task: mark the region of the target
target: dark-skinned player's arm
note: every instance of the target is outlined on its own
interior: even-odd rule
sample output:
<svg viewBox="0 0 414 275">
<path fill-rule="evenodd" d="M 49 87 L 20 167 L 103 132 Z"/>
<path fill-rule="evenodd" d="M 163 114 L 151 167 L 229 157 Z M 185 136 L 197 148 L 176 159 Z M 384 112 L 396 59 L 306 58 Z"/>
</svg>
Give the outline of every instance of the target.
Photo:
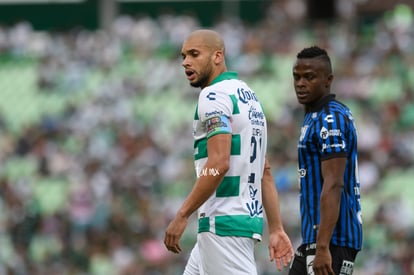
<svg viewBox="0 0 414 275">
<path fill-rule="evenodd" d="M 282 270 L 283 265 L 285 268 L 291 260 L 294 254 L 293 248 L 290 240 L 288 236 L 285 232 L 283 226 L 280 213 L 279 199 L 271 169 L 268 159 L 266 157 L 262 183 L 262 195 L 269 231 L 269 245 L 268 245 L 270 260 L 275 261 L 278 271 Z"/>
<path fill-rule="evenodd" d="M 181 253 L 181 248 L 179 242 L 182 235 L 188 223 L 188 219 L 215 191 L 223 179 L 229 168 L 230 162 L 231 134 L 218 134 L 208 138 L 207 145 L 208 158 L 203 169 L 208 173 L 202 173 L 197 179 L 192 190 L 187 197 L 178 211 L 175 217 L 168 226 L 165 233 L 164 243 L 168 250 L 177 253 Z M 210 173 L 207 171 L 216 171 L 219 173 Z"/>
<path fill-rule="evenodd" d="M 323 186 L 320 199 L 320 222 L 318 230 L 316 246 L 316 255 L 313 263 L 313 267 L 315 274 L 334 274 L 332 268 L 332 259 L 329 248 L 331 238 L 339 216 L 341 196 L 341 193 L 344 185 L 343 181 L 347 158 L 343 157 L 337 157 L 325 160 L 321 162 L 323 181 Z"/>
</svg>

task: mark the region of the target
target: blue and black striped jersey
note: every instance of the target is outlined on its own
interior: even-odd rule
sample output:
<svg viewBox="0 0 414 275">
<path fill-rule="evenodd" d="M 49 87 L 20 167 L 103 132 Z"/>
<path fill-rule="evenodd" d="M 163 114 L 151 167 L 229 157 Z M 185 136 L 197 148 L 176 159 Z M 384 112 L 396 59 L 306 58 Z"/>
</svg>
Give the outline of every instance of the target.
<svg viewBox="0 0 414 275">
<path fill-rule="evenodd" d="M 354 120 L 350 111 L 346 106 L 335 99 L 335 95 L 331 94 L 323 99 L 318 105 L 306 112 L 298 143 L 298 153 L 300 188 L 301 231 L 304 244 L 316 243 L 316 238 L 320 217 L 320 198 L 323 182 L 321 167 L 321 162 L 327 159 L 339 157 L 347 158 L 344 176 L 344 187 L 342 191 L 339 217 L 331 240 L 331 244 L 344 247 L 348 247 L 360 250 L 362 243 L 362 226 L 360 196 L 360 185 L 358 173 L 357 146 L 357 135 Z"/>
</svg>

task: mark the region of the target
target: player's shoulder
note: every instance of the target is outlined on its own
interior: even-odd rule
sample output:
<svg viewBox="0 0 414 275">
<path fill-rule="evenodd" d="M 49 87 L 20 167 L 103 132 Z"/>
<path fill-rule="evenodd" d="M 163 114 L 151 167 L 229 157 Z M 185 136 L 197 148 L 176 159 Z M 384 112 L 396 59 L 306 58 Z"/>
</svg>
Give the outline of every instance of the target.
<svg viewBox="0 0 414 275">
<path fill-rule="evenodd" d="M 242 80 L 238 79 L 227 79 L 220 81 L 213 84 L 205 88 L 209 89 L 213 89 L 218 90 L 225 92 L 229 92 L 227 91 L 234 89 L 232 88 L 243 86 L 247 86 Z"/>
<path fill-rule="evenodd" d="M 218 82 L 206 87 L 201 90 L 199 98 L 202 99 L 204 98 L 208 100 L 213 100 L 215 99 L 228 97 L 229 95 L 234 94 L 238 87 L 243 87 L 245 86 L 241 86 L 241 81 L 237 79 L 228 79 L 230 80 L 225 80 Z"/>
<path fill-rule="evenodd" d="M 335 99 L 328 101 L 327 103 L 322 110 L 322 112 L 320 112 L 324 115 L 331 114 L 342 115 L 340 114 L 347 115 L 350 111 L 350 109 L 343 103 Z"/>
<path fill-rule="evenodd" d="M 353 116 L 351 111 L 349 107 L 343 103 L 335 99 L 328 102 L 321 111 L 319 119 L 323 120 L 329 123 L 332 123 L 335 119 L 336 118 L 342 118 L 341 120 L 349 121 L 353 121 Z"/>
</svg>

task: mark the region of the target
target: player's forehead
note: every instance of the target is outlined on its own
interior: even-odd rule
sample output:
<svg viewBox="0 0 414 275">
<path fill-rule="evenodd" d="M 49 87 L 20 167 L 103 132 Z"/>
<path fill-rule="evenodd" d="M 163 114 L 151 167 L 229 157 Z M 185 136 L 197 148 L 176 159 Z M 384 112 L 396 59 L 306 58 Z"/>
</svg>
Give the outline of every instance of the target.
<svg viewBox="0 0 414 275">
<path fill-rule="evenodd" d="M 181 51 L 183 53 L 187 53 L 191 51 L 196 51 L 200 52 L 208 50 L 208 47 L 204 41 L 204 40 L 198 37 L 191 37 L 187 39 L 183 43 Z"/>
<path fill-rule="evenodd" d="M 327 65 L 325 61 L 323 59 L 319 58 L 298 58 L 295 63 L 293 67 L 293 72 L 316 72 L 323 71 L 325 70 Z"/>
</svg>

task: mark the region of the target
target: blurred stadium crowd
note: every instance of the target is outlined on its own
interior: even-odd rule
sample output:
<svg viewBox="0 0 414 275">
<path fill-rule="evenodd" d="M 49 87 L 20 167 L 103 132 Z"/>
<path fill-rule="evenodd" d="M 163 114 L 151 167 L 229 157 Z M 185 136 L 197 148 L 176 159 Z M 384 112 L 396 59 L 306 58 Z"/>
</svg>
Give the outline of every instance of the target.
<svg viewBox="0 0 414 275">
<path fill-rule="evenodd" d="M 194 182 L 192 155 L 192 118 L 198 91 L 189 86 L 182 71 L 179 51 L 183 40 L 190 31 L 201 27 L 196 18 L 190 15 L 162 14 L 158 18 L 118 16 L 109 31 L 92 31 L 80 28 L 65 32 L 36 32 L 28 22 L 20 22 L 12 26 L 0 26 L 0 274 L 48 274 L 137 275 L 180 274 L 195 240 L 196 224 L 194 216 L 183 237 L 184 253 L 171 256 L 162 245 L 165 227 Z M 359 133 L 360 170 L 364 228 L 364 247 L 357 261 L 355 274 L 414 274 L 414 165 L 414 13 L 408 6 L 399 5 L 369 23 L 361 24 L 344 8 L 343 14 L 335 21 L 310 24 L 304 20 L 304 8 L 299 1 L 288 1 L 281 7 L 277 1 L 258 24 L 250 25 L 238 18 L 221 18 L 212 27 L 224 35 L 229 69 L 237 71 L 256 92 L 263 103 L 269 122 L 269 155 L 281 201 L 281 210 L 286 229 L 296 247 L 299 241 L 298 188 L 296 174 L 296 141 L 303 111 L 296 101 L 292 85 L 291 68 L 297 52 L 304 47 L 317 44 L 327 49 L 333 61 L 335 79 L 332 91 L 353 110 Z M 279 274 L 274 264 L 268 262 L 266 240 L 257 245 L 257 260 L 260 274 Z"/>
</svg>

